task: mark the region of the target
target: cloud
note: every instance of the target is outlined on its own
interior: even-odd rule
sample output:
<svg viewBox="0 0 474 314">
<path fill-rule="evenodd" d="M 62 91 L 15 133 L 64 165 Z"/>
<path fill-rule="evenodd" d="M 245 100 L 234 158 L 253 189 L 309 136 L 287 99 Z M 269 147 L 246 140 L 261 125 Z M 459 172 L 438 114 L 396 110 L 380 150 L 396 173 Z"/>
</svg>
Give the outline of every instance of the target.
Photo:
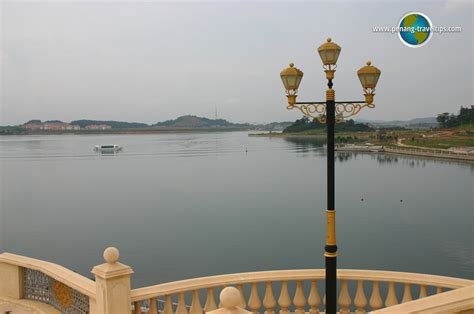
<svg viewBox="0 0 474 314">
<path fill-rule="evenodd" d="M 226 105 L 227 104 L 234 105 L 239 103 L 240 101 L 240 99 L 235 97 L 232 97 L 225 100 Z"/>
<path fill-rule="evenodd" d="M 472 0 L 446 0 L 445 4 L 445 8 L 449 10 L 453 10 L 464 9 L 467 7 L 472 6 Z"/>
</svg>

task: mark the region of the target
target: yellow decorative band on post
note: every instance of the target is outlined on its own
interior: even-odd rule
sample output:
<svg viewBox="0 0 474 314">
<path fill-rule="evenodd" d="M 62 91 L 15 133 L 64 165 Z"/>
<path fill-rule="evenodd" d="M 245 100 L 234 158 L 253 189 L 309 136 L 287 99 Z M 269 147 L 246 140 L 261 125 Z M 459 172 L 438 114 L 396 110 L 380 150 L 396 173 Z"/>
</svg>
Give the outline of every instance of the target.
<svg viewBox="0 0 474 314">
<path fill-rule="evenodd" d="M 327 222 L 327 227 L 326 244 L 329 245 L 336 245 L 336 238 L 335 219 L 335 214 L 336 214 L 334 210 L 326 210 Z"/>
<path fill-rule="evenodd" d="M 326 252 L 325 251 L 324 256 L 329 257 L 337 257 L 337 252 L 335 253 Z"/>
<path fill-rule="evenodd" d="M 332 89 L 328 89 L 326 92 L 326 100 L 329 101 L 334 101 L 335 99 L 335 91 Z"/>
</svg>

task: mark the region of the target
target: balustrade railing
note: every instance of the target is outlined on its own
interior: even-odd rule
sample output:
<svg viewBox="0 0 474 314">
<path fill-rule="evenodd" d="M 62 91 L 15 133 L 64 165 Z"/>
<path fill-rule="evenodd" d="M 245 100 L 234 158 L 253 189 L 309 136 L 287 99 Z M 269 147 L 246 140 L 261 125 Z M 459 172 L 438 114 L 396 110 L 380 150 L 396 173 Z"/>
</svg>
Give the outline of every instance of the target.
<svg viewBox="0 0 474 314">
<path fill-rule="evenodd" d="M 65 314 L 85 314 L 95 311 L 96 287 L 95 282 L 59 265 L 31 258 L 3 252 L 0 256 L 0 298 L 5 297 L 31 300 L 48 304 Z"/>
<path fill-rule="evenodd" d="M 132 290 L 131 296 L 134 306 L 134 314 L 148 313 L 153 314 L 200 314 L 216 309 L 218 305 L 215 296 L 226 286 L 234 286 L 241 291 L 240 306 L 254 313 L 278 314 L 286 314 L 293 312 L 300 314 L 307 312 L 314 314 L 324 311 L 324 299 L 322 295 L 324 279 L 324 270 L 291 270 L 247 273 L 207 277 L 162 284 L 150 287 Z M 338 270 L 338 276 L 340 289 L 338 299 L 340 313 L 362 313 L 392 306 L 446 291 L 474 284 L 471 280 L 458 279 L 454 278 L 410 273 L 361 270 Z"/>
<path fill-rule="evenodd" d="M 104 253 L 105 264 L 94 266 L 95 282 L 56 264 L 7 253 L 0 254 L 0 304 L 3 298 L 33 300 L 49 304 L 64 313 L 117 314 L 200 314 L 218 309 L 214 314 L 228 314 L 227 307 L 219 309 L 222 301 L 217 297 L 223 288 L 233 286 L 241 293 L 239 295 L 233 288 L 232 303 L 243 309 L 239 313 L 290 314 L 317 314 L 324 310 L 324 284 L 325 270 L 319 269 L 255 272 L 213 276 L 172 282 L 130 290 L 131 267 L 118 262 L 119 252 L 114 248 L 108 248 Z M 343 313 L 365 313 L 391 307 L 397 308 L 403 307 L 403 312 L 411 313 L 410 308 L 422 309 L 433 308 L 429 303 L 436 302 L 436 308 L 463 309 L 474 309 L 474 280 L 462 279 L 431 275 L 400 272 L 340 269 L 337 274 L 339 291 L 338 298 L 338 312 Z"/>
</svg>

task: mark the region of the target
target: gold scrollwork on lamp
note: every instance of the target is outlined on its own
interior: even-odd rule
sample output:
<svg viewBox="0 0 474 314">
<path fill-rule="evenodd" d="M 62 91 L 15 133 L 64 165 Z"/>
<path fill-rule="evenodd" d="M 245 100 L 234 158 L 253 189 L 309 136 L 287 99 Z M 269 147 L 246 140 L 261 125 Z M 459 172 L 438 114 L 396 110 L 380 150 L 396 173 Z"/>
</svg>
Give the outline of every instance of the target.
<svg viewBox="0 0 474 314">
<path fill-rule="evenodd" d="M 372 66 L 371 61 L 368 61 L 365 66 L 358 70 L 357 74 L 364 90 L 365 101 L 349 102 L 335 102 L 335 113 L 336 123 L 341 123 L 346 119 L 359 113 L 364 108 L 375 108 L 374 102 L 375 88 L 379 79 L 381 72 L 378 68 Z M 297 108 L 306 116 L 316 119 L 322 124 L 326 124 L 326 103 L 320 102 L 297 103 L 296 100 L 299 86 L 303 76 L 303 72 L 290 63 L 289 67 L 281 71 L 280 75 L 283 82 L 288 100 L 287 110 Z M 328 68 L 325 70 L 327 77 L 331 80 L 334 76 L 336 62 L 340 52 L 340 47 L 328 39 L 326 43 L 321 46 L 317 49 L 321 56 L 324 66 Z M 332 92 L 332 96 L 330 100 L 334 100 L 333 90 L 328 88 L 327 92 Z"/>
<path fill-rule="evenodd" d="M 374 108 L 375 106 L 374 104 L 364 103 L 336 103 L 335 108 L 336 117 L 340 117 L 341 121 L 342 121 L 347 118 L 351 117 L 357 114 L 361 109 L 365 107 L 370 108 Z"/>
<path fill-rule="evenodd" d="M 299 105 L 294 105 L 290 108 L 287 109 L 298 108 L 304 115 L 318 120 L 320 123 L 325 124 L 326 122 L 326 105 L 324 104 L 300 104 L 302 105 L 297 104 Z"/>
</svg>

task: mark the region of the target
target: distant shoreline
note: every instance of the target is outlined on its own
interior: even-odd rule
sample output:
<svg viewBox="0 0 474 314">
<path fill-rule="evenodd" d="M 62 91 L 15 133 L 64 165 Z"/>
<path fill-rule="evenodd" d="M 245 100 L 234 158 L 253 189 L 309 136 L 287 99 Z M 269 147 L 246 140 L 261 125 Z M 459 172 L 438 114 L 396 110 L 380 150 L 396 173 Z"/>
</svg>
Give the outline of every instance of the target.
<svg viewBox="0 0 474 314">
<path fill-rule="evenodd" d="M 385 145 L 381 144 L 383 149 L 377 152 L 371 152 L 364 150 L 359 151 L 355 150 L 347 150 L 339 149 L 340 152 L 347 152 L 345 151 L 354 152 L 371 153 L 384 154 L 390 154 L 410 156 L 424 157 L 432 159 L 457 160 L 472 162 L 474 162 L 474 155 L 458 153 L 446 150 L 425 148 L 418 147 Z M 325 134 L 309 134 L 287 133 L 257 133 L 248 135 L 252 137 L 263 137 L 288 138 L 299 139 L 297 138 L 306 139 L 324 139 L 326 138 Z"/>
<path fill-rule="evenodd" d="M 96 130 L 33 130 L 24 130 L 24 132 L 13 133 L 9 134 L 0 134 L 0 135 L 4 136 L 21 135 L 85 135 L 92 134 L 90 135 L 105 134 L 149 134 L 172 133 L 199 133 L 222 132 L 250 131 L 254 129 L 240 128 L 139 128 L 133 129 L 118 129 Z"/>
<path fill-rule="evenodd" d="M 394 147 L 385 147 L 383 153 L 401 155 L 409 156 L 428 157 L 434 159 L 456 160 L 460 160 L 465 161 L 474 162 L 474 155 L 463 154 L 450 152 L 450 153 L 446 152 L 440 153 L 442 152 L 434 152 L 436 151 L 431 152 L 426 149 L 416 149 L 396 146 Z"/>
<path fill-rule="evenodd" d="M 307 134 L 291 133 L 273 132 L 269 132 L 267 133 L 251 133 L 247 135 L 250 137 L 267 137 L 288 138 L 305 138 L 310 139 L 315 138 L 319 139 L 326 138 L 326 134 L 325 133 L 317 134 Z"/>
</svg>

